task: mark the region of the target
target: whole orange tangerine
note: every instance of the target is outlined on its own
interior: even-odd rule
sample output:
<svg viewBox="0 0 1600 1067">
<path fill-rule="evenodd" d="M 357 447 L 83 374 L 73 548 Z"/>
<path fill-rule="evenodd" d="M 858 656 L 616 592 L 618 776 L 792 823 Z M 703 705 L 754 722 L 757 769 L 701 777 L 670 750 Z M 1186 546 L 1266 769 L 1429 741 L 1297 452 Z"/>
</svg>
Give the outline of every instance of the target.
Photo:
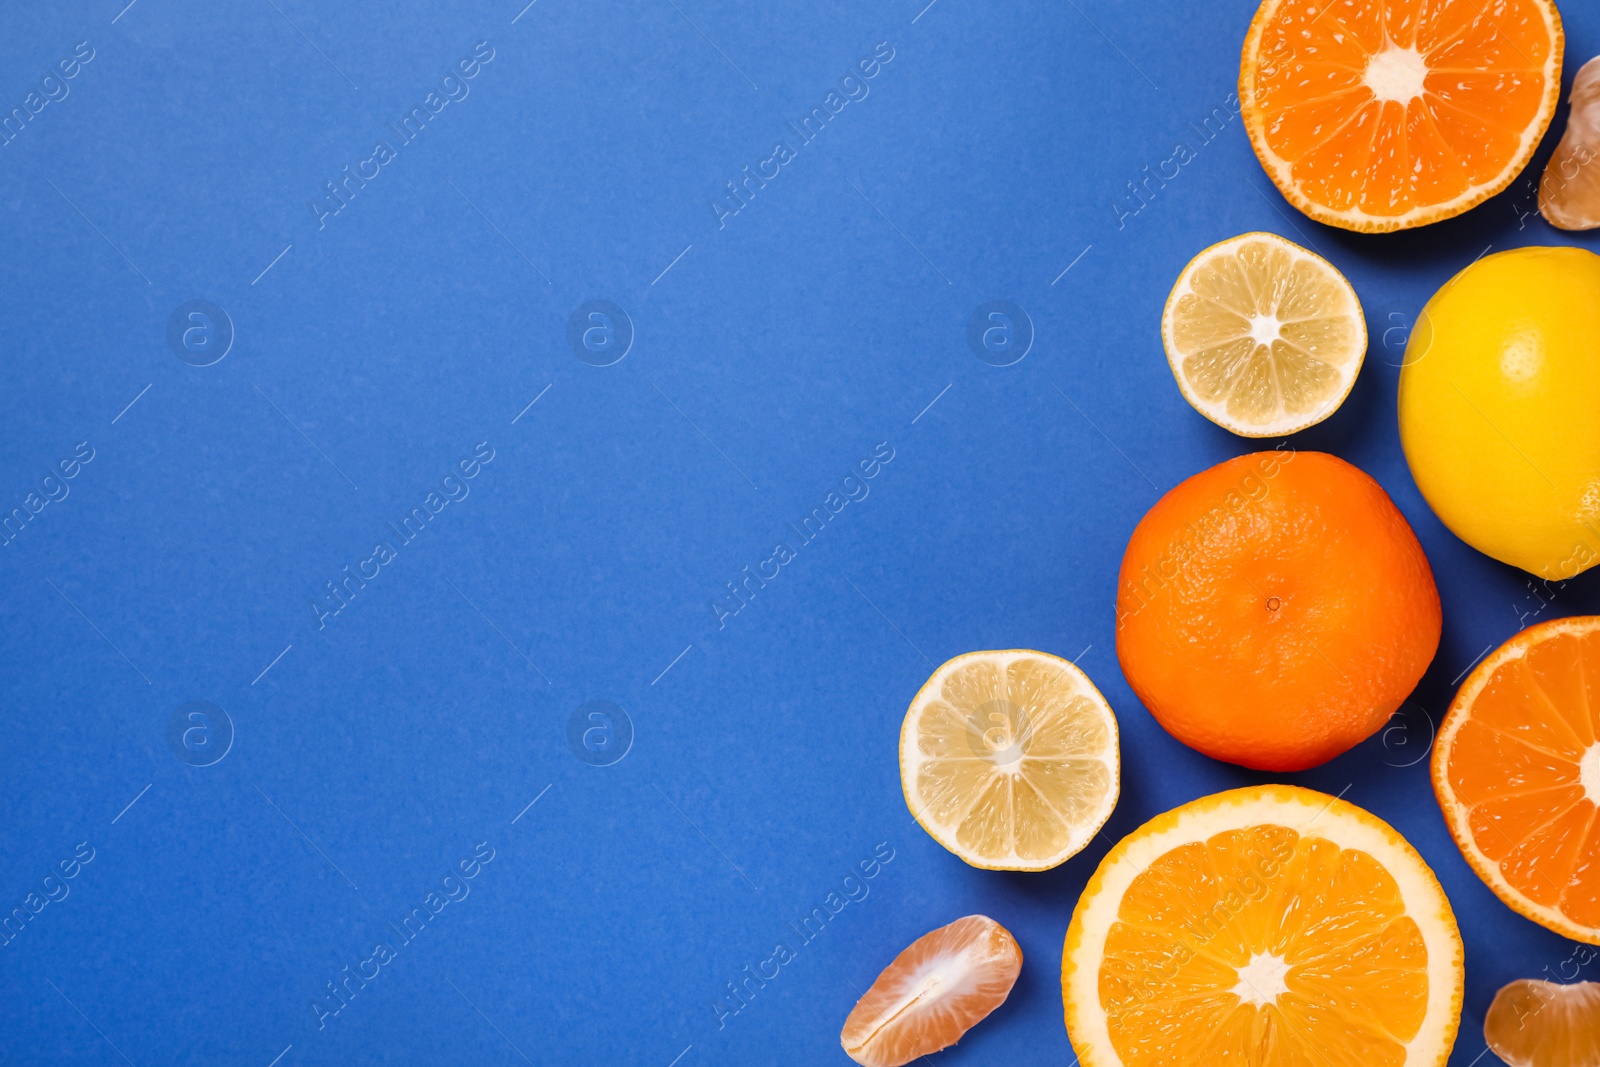
<svg viewBox="0 0 1600 1067">
<path fill-rule="evenodd" d="M 1286 450 L 1242 455 L 1195 475 L 1168 492 L 1138 523 L 1122 560 L 1117 606 L 1117 652 L 1131 688 L 1164 728 L 1179 740 L 1213 758 L 1257 769 L 1291 772 L 1323 763 L 1378 731 L 1415 687 L 1438 648 L 1442 610 L 1430 566 L 1409 524 L 1380 486 L 1364 472 L 1332 455 Z"/>
</svg>

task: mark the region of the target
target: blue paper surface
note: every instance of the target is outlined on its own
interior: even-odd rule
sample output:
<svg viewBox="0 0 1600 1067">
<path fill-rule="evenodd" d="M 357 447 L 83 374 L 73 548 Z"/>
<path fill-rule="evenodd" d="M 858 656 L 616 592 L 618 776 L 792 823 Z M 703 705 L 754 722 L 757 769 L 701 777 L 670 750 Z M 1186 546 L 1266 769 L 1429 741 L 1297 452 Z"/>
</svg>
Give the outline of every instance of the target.
<svg viewBox="0 0 1600 1067">
<path fill-rule="evenodd" d="M 0 509 L 32 515 L 0 550 L 5 772 L 0 778 L 0 911 L 43 902 L 0 952 L 0 1062 L 11 1064 L 845 1063 L 837 1032 L 854 1001 L 898 950 L 932 927 L 981 911 L 1015 932 L 1027 961 L 1009 1002 L 937 1063 L 1071 1063 L 1057 975 L 1074 899 L 1112 841 L 1174 804 L 1269 777 L 1206 760 L 1165 735 L 1127 689 L 1114 655 L 1114 576 L 1129 533 L 1148 507 L 1185 476 L 1254 447 L 1201 419 L 1178 395 L 1161 349 L 1158 316 L 1175 275 L 1200 248 L 1247 230 L 1268 229 L 1320 251 L 1349 276 L 1364 303 L 1373 344 L 1355 390 L 1336 415 L 1292 444 L 1339 454 L 1377 477 L 1416 528 L 1438 576 L 1446 620 L 1439 655 L 1405 712 L 1381 735 L 1294 781 L 1364 805 L 1407 835 L 1447 886 L 1466 940 L 1468 988 L 1455 1064 L 1477 1063 L 1492 992 L 1516 976 L 1594 977 L 1568 942 L 1511 913 L 1473 876 L 1447 835 L 1427 777 L 1431 734 L 1466 667 L 1527 623 L 1600 608 L 1592 574 L 1545 602 L 1519 574 L 1456 541 L 1421 501 L 1399 448 L 1393 397 L 1407 330 L 1432 291 L 1485 250 L 1597 240 L 1557 233 L 1536 216 L 1527 179 L 1462 218 L 1395 236 L 1356 236 L 1311 223 L 1284 202 L 1258 166 L 1230 100 L 1251 2 L 1076 0 L 1009 4 L 558 0 L 348 6 L 292 0 L 74 0 L 9 10 L 0 43 L 0 111 L 22 110 L 0 149 L 4 273 Z M 969 869 L 915 825 L 900 794 L 896 742 L 907 703 L 938 662 L 976 648 L 1033 647 L 1079 660 L 1119 713 L 1123 796 L 1103 838 L 1056 871 L 1028 876 Z M 1568 76 L 1600 47 L 1600 8 L 1567 0 Z M 972 315 L 997 301 L 1016 332 L 970 347 Z M 820 906 L 830 918 L 805 942 L 791 927 Z M 794 955 L 761 984 L 758 972 L 781 940 Z"/>
</svg>

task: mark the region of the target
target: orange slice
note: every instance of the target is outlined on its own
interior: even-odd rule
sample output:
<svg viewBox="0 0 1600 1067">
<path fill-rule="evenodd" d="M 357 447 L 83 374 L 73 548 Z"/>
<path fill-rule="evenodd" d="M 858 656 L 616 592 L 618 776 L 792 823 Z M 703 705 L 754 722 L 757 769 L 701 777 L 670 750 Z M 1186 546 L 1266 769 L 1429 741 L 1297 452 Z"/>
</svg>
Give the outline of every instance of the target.
<svg viewBox="0 0 1600 1067">
<path fill-rule="evenodd" d="M 1457 1032 L 1464 980 L 1462 943 L 1450 905 L 1430 868 L 1401 836 L 1372 814 L 1337 798 L 1297 787 L 1269 785 L 1233 790 L 1188 803 L 1145 824 L 1108 852 L 1077 903 L 1063 949 L 1062 984 L 1067 1031 L 1083 1067 L 1159 1067 L 1224 1064 L 1240 1067 L 1443 1067 Z"/>
<path fill-rule="evenodd" d="M 1524 978 L 1507 984 L 1498 991 L 1486 1016 L 1484 1026 L 1485 1042 L 1510 1067 L 1589 1067 L 1600 1062 L 1600 985 L 1590 981 L 1568 985 Z"/>
<path fill-rule="evenodd" d="M 1460 214 L 1504 189 L 1528 162 L 1552 118 L 1559 98 L 1564 35 L 1554 0 L 1264 0 L 1249 30 L 1242 54 L 1239 99 L 1249 139 L 1268 174 L 1289 201 L 1315 220 L 1352 231 L 1379 232 L 1416 227 Z"/>
<path fill-rule="evenodd" d="M 1600 713 L 1600 616 L 1557 619 L 1522 630 L 1477 666 L 1459 690 L 1440 729 L 1432 763 L 1434 789 L 1453 837 L 1473 869 L 1510 908 L 1566 937 L 1600 945 L 1600 822 L 1600 743 L 1596 742 Z"/>
<path fill-rule="evenodd" d="M 950 1046 L 1004 1002 L 1017 979 L 1022 963 L 1021 949 L 1009 931 L 988 917 L 974 914 L 937 929 L 916 940 L 885 969 L 850 1013 L 841 1032 L 841 1043 L 852 1060 L 867 1067 L 896 1067 Z"/>
</svg>

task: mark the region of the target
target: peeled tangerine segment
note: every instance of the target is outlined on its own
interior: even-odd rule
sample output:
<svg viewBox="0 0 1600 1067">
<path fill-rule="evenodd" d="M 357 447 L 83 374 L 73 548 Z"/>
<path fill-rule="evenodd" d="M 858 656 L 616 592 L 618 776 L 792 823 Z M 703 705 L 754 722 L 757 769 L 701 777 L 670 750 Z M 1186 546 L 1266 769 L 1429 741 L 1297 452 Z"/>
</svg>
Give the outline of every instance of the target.
<svg viewBox="0 0 1600 1067">
<path fill-rule="evenodd" d="M 954 1044 L 1006 1000 L 1020 972 L 1023 954 L 1010 932 L 987 916 L 971 915 L 925 934 L 898 955 L 851 1011 L 841 1033 L 841 1044 L 852 1060 L 867 1067 L 897 1067 Z"/>
<path fill-rule="evenodd" d="M 1545 169 L 1539 191 L 1539 211 L 1551 224 L 1566 230 L 1583 230 L 1600 227 L 1600 56 L 1584 64 L 1575 77 L 1570 98 L 1571 108 L 1563 137 Z"/>
<path fill-rule="evenodd" d="M 1484 1030 L 1486 1043 L 1509 1067 L 1590 1067 L 1600 1063 L 1600 984 L 1587 982 L 1565 985 L 1542 980 L 1525 979 L 1512 982 L 1498 992 L 1486 1016 Z"/>
</svg>

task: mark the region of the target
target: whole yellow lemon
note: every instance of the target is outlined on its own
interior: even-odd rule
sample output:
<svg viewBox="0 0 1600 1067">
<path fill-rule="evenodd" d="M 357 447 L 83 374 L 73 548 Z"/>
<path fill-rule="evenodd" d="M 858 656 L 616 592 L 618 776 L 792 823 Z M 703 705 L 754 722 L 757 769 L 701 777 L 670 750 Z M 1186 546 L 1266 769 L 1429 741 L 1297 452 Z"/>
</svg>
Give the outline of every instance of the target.
<svg viewBox="0 0 1600 1067">
<path fill-rule="evenodd" d="M 1400 377 L 1398 406 L 1401 441 L 1414 478 L 1433 511 L 1458 537 L 1485 554 L 1548 579 L 1567 579 L 1600 561 L 1600 256 L 1577 248 L 1527 248 L 1486 256 L 1456 275 L 1429 300 L 1410 339 Z"/>
</svg>

